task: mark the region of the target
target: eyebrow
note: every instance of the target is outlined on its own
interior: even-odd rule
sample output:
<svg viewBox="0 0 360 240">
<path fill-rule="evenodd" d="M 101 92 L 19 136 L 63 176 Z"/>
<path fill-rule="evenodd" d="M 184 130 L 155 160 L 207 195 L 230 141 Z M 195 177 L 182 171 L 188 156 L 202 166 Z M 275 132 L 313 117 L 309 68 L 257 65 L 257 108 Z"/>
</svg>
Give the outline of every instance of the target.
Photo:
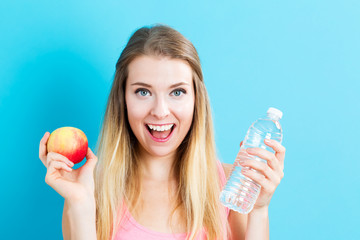
<svg viewBox="0 0 360 240">
<path fill-rule="evenodd" d="M 138 85 L 147 87 L 151 88 L 151 85 L 141 82 L 137 82 L 130 85 Z M 183 85 L 189 85 L 188 83 L 184 82 L 181 82 L 174 84 L 169 87 L 172 88 Z"/>
</svg>

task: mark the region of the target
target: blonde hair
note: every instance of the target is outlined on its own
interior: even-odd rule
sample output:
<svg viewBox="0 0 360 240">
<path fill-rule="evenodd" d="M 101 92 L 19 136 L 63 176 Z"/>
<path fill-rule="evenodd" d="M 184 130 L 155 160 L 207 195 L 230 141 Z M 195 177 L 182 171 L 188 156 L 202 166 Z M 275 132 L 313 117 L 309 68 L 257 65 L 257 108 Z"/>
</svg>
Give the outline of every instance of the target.
<svg viewBox="0 0 360 240">
<path fill-rule="evenodd" d="M 124 203 L 130 203 L 130 208 L 135 209 L 140 195 L 141 184 L 138 171 L 139 161 L 137 154 L 138 142 L 131 129 L 128 121 L 125 100 L 125 86 L 128 73 L 128 64 L 137 57 L 142 55 L 166 57 L 185 60 L 192 67 L 193 77 L 193 84 L 195 92 L 195 104 L 192 124 L 189 131 L 178 149 L 173 167 L 178 183 L 178 187 L 175 197 L 176 205 L 173 209 L 171 216 L 182 206 L 186 215 L 187 239 L 193 239 L 205 228 L 208 239 L 227 239 L 227 223 L 224 209 L 220 205 L 219 199 L 220 187 L 220 181 L 217 166 L 216 152 L 210 104 L 204 82 L 199 57 L 193 44 L 177 31 L 165 25 L 156 25 L 151 27 L 144 27 L 137 30 L 131 37 L 116 63 L 116 72 L 108 100 L 102 127 L 99 137 L 97 147 L 98 162 L 95 173 L 95 190 L 97 225 L 97 239 L 113 239 L 123 220 Z"/>
</svg>

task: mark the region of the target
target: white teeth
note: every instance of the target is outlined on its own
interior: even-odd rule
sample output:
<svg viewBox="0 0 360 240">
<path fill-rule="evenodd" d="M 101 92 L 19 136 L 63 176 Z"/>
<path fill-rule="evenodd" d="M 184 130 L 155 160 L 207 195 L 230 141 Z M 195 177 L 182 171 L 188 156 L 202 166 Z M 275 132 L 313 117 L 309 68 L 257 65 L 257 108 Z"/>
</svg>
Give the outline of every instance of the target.
<svg viewBox="0 0 360 240">
<path fill-rule="evenodd" d="M 147 124 L 147 127 L 148 125 L 150 129 L 157 131 L 166 131 L 170 129 L 171 129 L 171 127 L 175 124 L 173 124 L 158 126 Z"/>
</svg>

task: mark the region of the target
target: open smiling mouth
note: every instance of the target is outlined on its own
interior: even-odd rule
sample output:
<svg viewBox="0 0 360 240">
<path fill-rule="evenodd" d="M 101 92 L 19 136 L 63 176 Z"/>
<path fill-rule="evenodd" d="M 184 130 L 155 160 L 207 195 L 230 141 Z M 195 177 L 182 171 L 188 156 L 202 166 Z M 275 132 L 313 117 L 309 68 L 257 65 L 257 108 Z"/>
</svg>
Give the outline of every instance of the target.
<svg viewBox="0 0 360 240">
<path fill-rule="evenodd" d="M 175 124 L 164 125 L 160 127 L 160 126 L 151 125 L 146 124 L 146 127 L 152 139 L 157 142 L 165 142 L 169 140 L 172 135 L 173 131 L 176 126 Z"/>
</svg>

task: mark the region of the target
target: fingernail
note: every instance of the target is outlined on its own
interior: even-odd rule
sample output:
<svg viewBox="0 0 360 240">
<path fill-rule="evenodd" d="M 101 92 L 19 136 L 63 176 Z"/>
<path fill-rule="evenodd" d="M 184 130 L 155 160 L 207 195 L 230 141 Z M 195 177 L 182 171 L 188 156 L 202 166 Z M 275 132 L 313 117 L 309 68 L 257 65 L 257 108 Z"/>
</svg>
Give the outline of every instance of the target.
<svg viewBox="0 0 360 240">
<path fill-rule="evenodd" d="M 266 144 L 267 143 L 270 143 L 270 140 L 269 139 L 265 139 Z"/>
</svg>

